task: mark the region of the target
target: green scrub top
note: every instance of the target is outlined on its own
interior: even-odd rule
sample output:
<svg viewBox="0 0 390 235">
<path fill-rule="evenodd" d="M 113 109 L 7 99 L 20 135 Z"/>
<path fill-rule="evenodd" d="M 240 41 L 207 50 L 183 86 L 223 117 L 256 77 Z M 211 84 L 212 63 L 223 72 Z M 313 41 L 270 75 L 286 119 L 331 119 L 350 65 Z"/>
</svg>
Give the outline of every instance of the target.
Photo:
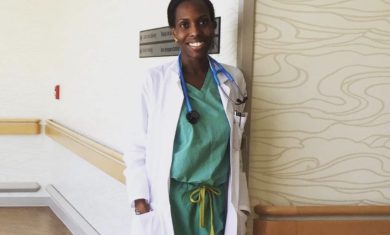
<svg viewBox="0 0 390 235">
<path fill-rule="evenodd" d="M 200 114 L 200 118 L 196 124 L 192 124 L 187 121 L 186 116 L 187 110 L 185 104 L 183 104 L 177 127 L 174 144 L 171 172 L 170 197 L 172 217 L 174 229 L 176 235 L 188 234 L 195 234 L 199 235 L 208 234 L 223 234 L 225 225 L 226 216 L 227 186 L 230 166 L 229 151 L 230 126 L 223 107 L 217 86 L 213 80 L 212 74 L 209 69 L 203 85 L 200 90 L 187 83 L 188 94 L 192 107 Z"/>
</svg>

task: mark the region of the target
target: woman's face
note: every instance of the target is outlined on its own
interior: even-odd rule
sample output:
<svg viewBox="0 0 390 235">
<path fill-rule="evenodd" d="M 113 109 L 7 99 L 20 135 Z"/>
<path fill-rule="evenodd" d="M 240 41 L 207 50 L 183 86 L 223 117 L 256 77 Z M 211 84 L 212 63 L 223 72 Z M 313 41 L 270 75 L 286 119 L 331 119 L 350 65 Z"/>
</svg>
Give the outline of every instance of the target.
<svg viewBox="0 0 390 235">
<path fill-rule="evenodd" d="M 176 9 L 176 14 L 175 25 L 172 29 L 173 35 L 181 49 L 182 53 L 182 56 L 188 59 L 201 59 L 206 57 L 208 53 L 209 48 L 211 47 L 214 36 L 215 23 L 210 18 L 209 11 L 205 3 L 201 1 L 191 0 L 180 3 Z"/>
</svg>

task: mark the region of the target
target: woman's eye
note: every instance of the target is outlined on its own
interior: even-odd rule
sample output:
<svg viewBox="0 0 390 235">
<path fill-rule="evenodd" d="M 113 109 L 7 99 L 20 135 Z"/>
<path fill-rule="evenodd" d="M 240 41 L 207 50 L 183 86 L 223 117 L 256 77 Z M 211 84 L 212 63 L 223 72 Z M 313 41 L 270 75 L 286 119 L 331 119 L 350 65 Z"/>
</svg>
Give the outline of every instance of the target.
<svg viewBox="0 0 390 235">
<path fill-rule="evenodd" d="M 207 19 L 203 19 L 199 21 L 199 25 L 204 26 L 208 24 L 209 22 L 209 20 Z"/>
<path fill-rule="evenodd" d="M 179 24 L 179 27 L 185 29 L 186 29 L 190 26 L 189 25 L 187 22 L 183 22 Z"/>
</svg>

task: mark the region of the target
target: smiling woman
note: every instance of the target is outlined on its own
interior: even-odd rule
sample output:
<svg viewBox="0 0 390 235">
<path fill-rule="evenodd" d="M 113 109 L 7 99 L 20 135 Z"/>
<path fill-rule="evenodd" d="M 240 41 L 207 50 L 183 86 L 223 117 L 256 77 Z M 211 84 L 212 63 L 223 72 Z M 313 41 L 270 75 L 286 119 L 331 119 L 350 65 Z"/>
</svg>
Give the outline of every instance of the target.
<svg viewBox="0 0 390 235">
<path fill-rule="evenodd" d="M 176 12 L 170 16 L 169 22 L 174 39 L 181 49 L 182 57 L 182 67 L 187 84 L 188 83 L 199 89 L 202 87 L 208 68 L 208 60 L 207 53 L 213 41 L 216 24 L 215 20 L 214 11 L 209 5 L 204 3 L 209 1 L 172 1 L 171 8 L 176 8 L 176 11 L 169 9 L 168 14 L 171 12 Z"/>
<path fill-rule="evenodd" d="M 130 199 L 135 212 L 132 218 L 132 234 L 147 235 L 152 234 L 171 235 L 192 234 L 241 235 L 245 234 L 246 213 L 249 209 L 248 196 L 245 175 L 241 172 L 240 159 L 240 143 L 246 115 L 243 111 L 246 98 L 245 83 L 242 73 L 236 68 L 226 65 L 221 65 L 207 54 L 212 45 L 216 24 L 213 4 L 208 0 L 172 0 L 168 7 L 168 20 L 172 35 L 180 49 L 177 60 L 150 69 L 144 81 L 136 111 L 138 120 L 132 120 L 132 138 L 124 157 L 126 165 L 125 175 Z"/>
<path fill-rule="evenodd" d="M 160 106 L 158 98 L 144 106 L 149 111 L 146 115 L 140 114 L 142 118 L 149 116 L 148 127 L 143 126 L 144 121 L 138 122 L 134 114 L 136 108 L 132 106 L 133 96 L 137 92 L 144 69 L 157 61 L 162 64 L 171 59 L 163 57 L 147 59 L 138 59 L 139 30 L 163 26 L 160 20 L 165 18 L 168 0 L 160 1 L 153 0 L 139 1 L 115 1 L 71 0 L 55 4 L 50 0 L 28 1 L 0 1 L 0 52 L 0 118 L 24 118 L 35 117 L 40 119 L 46 130 L 49 118 L 74 131 L 121 152 L 126 152 L 126 147 L 142 140 L 142 135 L 133 134 L 127 122 L 132 122 L 142 128 L 147 129 L 148 137 L 162 148 L 173 149 L 173 137 L 177 128 L 177 123 L 183 102 L 178 73 L 175 76 L 175 80 L 163 79 L 157 84 L 159 77 L 153 76 L 153 85 L 167 96 L 171 93 L 174 101 L 172 106 L 162 105 L 160 110 L 156 110 L 152 105 Z M 73 195 L 69 199 L 97 229 L 102 234 L 135 234 L 128 231 L 128 213 L 122 213 L 127 201 L 120 184 L 91 166 L 77 155 L 55 142 L 44 134 L 35 136 L 1 136 L 1 175 L 3 180 L 28 179 L 38 176 L 37 181 L 43 185 L 53 182 L 65 195 Z M 129 192 L 136 193 L 142 187 L 130 189 L 131 185 L 150 187 L 150 197 L 138 193 L 138 198 L 145 198 L 156 216 L 148 214 L 139 217 L 138 222 L 160 217 L 162 209 L 158 209 L 158 205 L 169 204 L 168 185 L 170 164 L 165 158 L 172 158 L 172 154 L 161 151 L 161 161 L 157 159 L 160 151 L 149 148 L 143 152 L 148 156 L 148 170 L 143 171 L 149 178 L 160 166 L 168 170 L 162 178 L 163 183 L 156 181 L 144 185 L 143 173 L 132 179 L 140 183 L 132 184 L 129 179 Z M 236 64 L 237 12 L 237 0 L 212 0 L 223 20 L 223 28 L 216 30 L 224 35 L 220 38 L 225 42 L 220 48 L 220 54 L 215 56 L 220 60 L 232 64 Z M 23 124 L 6 121 L 8 123 L 0 123 L 0 132 L 26 132 Z M 243 82 L 240 72 L 229 67 L 225 67 L 239 83 Z M 164 126 L 171 120 L 175 122 L 166 133 L 161 128 L 161 136 L 157 135 L 160 126 Z M 27 131 L 37 133 L 40 123 L 28 123 Z M 61 99 L 56 100 L 53 94 L 54 88 L 58 83 L 61 87 Z M 201 118 L 196 125 L 204 125 L 208 111 L 201 113 Z M 114 168 L 115 178 L 122 179 L 120 167 Z M 144 97 L 154 98 L 147 93 L 159 94 L 153 89 L 147 89 Z M 167 72 L 178 69 L 176 58 Z M 220 104 L 224 111 L 230 109 L 222 98 Z M 156 192 L 160 186 L 165 189 L 166 194 Z M 105 169 L 112 169 L 110 164 L 102 164 Z M 172 143 L 167 145 L 163 144 L 166 138 Z M 128 204 L 127 212 L 135 212 Z M 207 85 L 213 85 L 213 80 L 208 80 Z M 104 153 L 92 154 L 100 157 Z M 164 230 L 153 234 L 164 234 Z M 171 108 L 176 112 L 168 113 Z M 64 131 L 61 137 L 69 133 Z M 37 146 L 36 151 L 29 151 Z M 61 177 L 55 179 L 51 175 Z M 153 175 L 154 180 L 160 178 Z M 96 151 L 93 147 L 90 152 Z M 206 127 L 214 125 L 210 123 Z"/>
</svg>

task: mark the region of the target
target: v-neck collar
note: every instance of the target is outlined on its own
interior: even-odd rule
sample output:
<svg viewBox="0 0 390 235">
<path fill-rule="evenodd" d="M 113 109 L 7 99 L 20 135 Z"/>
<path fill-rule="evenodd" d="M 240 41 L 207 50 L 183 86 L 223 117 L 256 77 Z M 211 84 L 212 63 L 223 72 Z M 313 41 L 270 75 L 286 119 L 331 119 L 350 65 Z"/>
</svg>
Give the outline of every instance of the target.
<svg viewBox="0 0 390 235">
<path fill-rule="evenodd" d="M 204 95 L 206 93 L 209 86 L 210 80 L 212 80 L 211 77 L 211 71 L 210 68 L 206 74 L 206 76 L 201 88 L 199 89 L 192 85 L 188 83 L 186 83 L 187 88 L 189 92 L 189 93 L 193 94 Z"/>
</svg>

